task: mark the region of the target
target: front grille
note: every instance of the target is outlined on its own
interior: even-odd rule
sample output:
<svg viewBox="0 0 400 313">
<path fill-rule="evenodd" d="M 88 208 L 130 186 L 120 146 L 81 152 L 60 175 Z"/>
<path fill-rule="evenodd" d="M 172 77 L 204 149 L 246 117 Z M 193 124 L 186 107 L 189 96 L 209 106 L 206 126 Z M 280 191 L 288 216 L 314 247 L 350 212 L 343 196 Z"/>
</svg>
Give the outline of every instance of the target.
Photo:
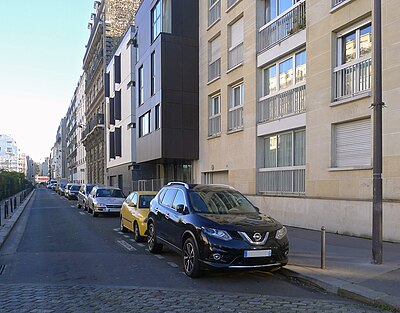
<svg viewBox="0 0 400 313">
<path fill-rule="evenodd" d="M 120 208 L 123 206 L 121 205 L 106 205 L 107 208 Z"/>
<path fill-rule="evenodd" d="M 265 257 L 251 258 L 237 257 L 231 264 L 231 266 L 248 266 L 267 265 L 277 263 L 277 260 L 273 257 Z"/>
</svg>

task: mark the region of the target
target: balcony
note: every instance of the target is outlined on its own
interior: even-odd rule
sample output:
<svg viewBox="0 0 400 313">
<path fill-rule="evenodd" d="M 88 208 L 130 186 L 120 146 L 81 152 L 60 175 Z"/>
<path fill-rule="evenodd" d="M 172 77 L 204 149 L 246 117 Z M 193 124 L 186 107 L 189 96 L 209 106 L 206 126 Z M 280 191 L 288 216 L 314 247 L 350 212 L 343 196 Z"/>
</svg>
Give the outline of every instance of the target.
<svg viewBox="0 0 400 313">
<path fill-rule="evenodd" d="M 279 16 L 273 20 L 269 22 L 260 29 L 258 36 L 259 37 L 258 44 L 258 53 L 271 48 L 273 46 L 283 41 L 289 37 L 297 33 L 306 28 L 306 5 L 305 0 L 297 2 L 289 11 Z"/>
<path fill-rule="evenodd" d="M 243 43 L 241 43 L 235 47 L 229 49 L 228 54 L 228 70 L 229 70 L 243 63 Z"/>
<path fill-rule="evenodd" d="M 208 136 L 211 137 L 219 135 L 221 132 L 221 115 L 219 114 L 220 115 L 215 115 L 211 117 L 209 117 L 208 126 Z"/>
<path fill-rule="evenodd" d="M 371 59 L 370 55 L 365 57 L 361 58 L 337 67 L 334 70 L 334 81 L 335 85 L 334 90 L 333 101 L 339 101 L 355 97 L 362 94 L 367 93 L 371 90 L 372 69 L 371 68 Z"/>
<path fill-rule="evenodd" d="M 208 18 L 208 25 L 209 27 L 213 24 L 218 20 L 220 19 L 221 15 L 221 5 L 220 0 L 217 1 L 209 7 Z"/>
<path fill-rule="evenodd" d="M 89 121 L 84 130 L 82 133 L 82 141 L 85 141 L 87 138 L 95 129 L 100 128 L 104 128 L 104 114 L 98 113 L 96 113 Z"/>
<path fill-rule="evenodd" d="M 258 178 L 258 192 L 265 194 L 305 194 L 305 166 L 293 166 L 295 167 L 279 168 L 265 168 L 259 169 Z"/>
<path fill-rule="evenodd" d="M 210 82 L 217 78 L 221 76 L 221 60 L 220 58 L 209 64 L 208 69 L 208 82 Z"/>
<path fill-rule="evenodd" d="M 266 122 L 282 118 L 283 117 L 298 114 L 305 112 L 305 93 L 306 85 L 304 84 L 272 96 L 268 96 L 260 101 L 258 105 L 258 123 Z"/>
<path fill-rule="evenodd" d="M 243 128 L 243 105 L 239 106 L 237 106 L 233 108 L 230 108 L 228 112 L 228 131 L 232 131 L 239 130 Z"/>
</svg>

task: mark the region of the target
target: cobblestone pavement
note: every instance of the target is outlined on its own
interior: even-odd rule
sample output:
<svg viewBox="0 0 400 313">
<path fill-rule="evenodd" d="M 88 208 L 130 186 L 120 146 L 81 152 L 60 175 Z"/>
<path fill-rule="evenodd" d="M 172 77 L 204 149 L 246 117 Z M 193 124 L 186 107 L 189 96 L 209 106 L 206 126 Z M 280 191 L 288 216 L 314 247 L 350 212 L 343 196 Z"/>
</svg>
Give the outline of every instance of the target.
<svg viewBox="0 0 400 313">
<path fill-rule="evenodd" d="M 229 294 L 173 289 L 160 289 L 129 287 L 114 288 L 98 286 L 74 286 L 26 284 L 0 284 L 0 312 L 39 312 L 43 313 L 60 312 L 118 312 L 175 313 L 234 312 L 248 313 L 287 312 L 328 312 L 332 313 L 345 312 L 354 312 L 358 313 L 365 312 L 381 312 L 380 310 L 346 300 L 338 301 L 283 297 L 277 297 L 258 295 L 229 293 Z"/>
</svg>

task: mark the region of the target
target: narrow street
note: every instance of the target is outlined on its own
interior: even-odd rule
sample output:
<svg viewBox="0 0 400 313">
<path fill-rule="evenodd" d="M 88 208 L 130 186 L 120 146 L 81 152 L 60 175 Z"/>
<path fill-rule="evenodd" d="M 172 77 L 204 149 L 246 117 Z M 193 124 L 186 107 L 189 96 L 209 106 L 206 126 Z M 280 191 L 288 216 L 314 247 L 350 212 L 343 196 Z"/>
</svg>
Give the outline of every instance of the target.
<svg viewBox="0 0 400 313">
<path fill-rule="evenodd" d="M 95 218 L 80 209 L 76 209 L 76 201 L 70 201 L 47 189 L 38 188 L 15 227 L 0 251 L 0 288 L 1 312 L 121 312 L 125 311 L 142 312 L 378 312 L 378 310 L 295 282 L 291 282 L 277 271 L 271 273 L 258 271 L 242 272 L 208 272 L 202 279 L 190 279 L 183 273 L 181 259 L 177 254 L 165 249 L 161 255 L 151 255 L 144 244 L 134 242 L 132 234 L 119 232 L 119 218 L 115 216 L 102 216 Z"/>
</svg>

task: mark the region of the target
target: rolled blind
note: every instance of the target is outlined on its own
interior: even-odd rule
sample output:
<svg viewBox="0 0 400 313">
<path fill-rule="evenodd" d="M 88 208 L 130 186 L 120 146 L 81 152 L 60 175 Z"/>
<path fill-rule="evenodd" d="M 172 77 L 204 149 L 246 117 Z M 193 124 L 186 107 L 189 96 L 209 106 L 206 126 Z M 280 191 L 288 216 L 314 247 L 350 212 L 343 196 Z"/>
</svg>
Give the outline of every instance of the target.
<svg viewBox="0 0 400 313">
<path fill-rule="evenodd" d="M 220 41 L 220 36 L 219 36 L 216 38 L 211 42 L 210 43 L 210 63 L 212 63 L 218 59 L 220 58 L 221 54 L 220 50 L 221 46 Z"/>
<path fill-rule="evenodd" d="M 232 24 L 230 28 L 231 32 L 231 43 L 230 48 L 236 47 L 238 45 L 243 42 L 243 18 L 241 18 L 233 24 Z"/>
</svg>

